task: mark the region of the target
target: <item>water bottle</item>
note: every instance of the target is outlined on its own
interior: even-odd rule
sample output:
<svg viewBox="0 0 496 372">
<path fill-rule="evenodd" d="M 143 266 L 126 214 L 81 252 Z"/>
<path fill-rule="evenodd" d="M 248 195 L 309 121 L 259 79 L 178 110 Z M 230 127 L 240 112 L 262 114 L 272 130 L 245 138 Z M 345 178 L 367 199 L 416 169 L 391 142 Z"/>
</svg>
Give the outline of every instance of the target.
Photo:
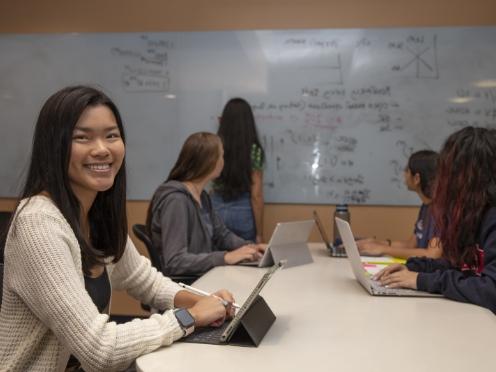
<svg viewBox="0 0 496 372">
<path fill-rule="evenodd" d="M 338 204 L 335 209 L 333 221 L 334 221 L 334 231 L 333 229 L 334 237 L 334 246 L 338 246 L 342 245 L 342 241 L 335 221 L 335 217 L 337 217 L 348 222 L 350 222 L 350 213 L 348 209 L 348 205 L 346 204 Z"/>
</svg>

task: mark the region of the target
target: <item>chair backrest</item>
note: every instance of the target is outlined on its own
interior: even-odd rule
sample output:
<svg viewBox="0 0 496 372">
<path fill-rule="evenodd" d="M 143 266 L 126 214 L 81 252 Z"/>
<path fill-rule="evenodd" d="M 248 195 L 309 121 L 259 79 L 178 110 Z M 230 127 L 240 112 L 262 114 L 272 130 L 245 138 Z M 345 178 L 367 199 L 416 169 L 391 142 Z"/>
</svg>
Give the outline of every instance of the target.
<svg viewBox="0 0 496 372">
<path fill-rule="evenodd" d="M 0 211 L 0 307 L 1 307 L 3 292 L 3 283 L 4 261 L 4 251 L 5 243 L 7 232 L 7 226 L 10 219 L 12 215 L 12 212 L 6 211 Z"/>
<path fill-rule="evenodd" d="M 134 224 L 132 228 L 133 232 L 138 239 L 143 242 L 148 252 L 149 257 L 152 264 L 155 267 L 160 271 L 163 272 L 162 267 L 162 263 L 159 255 L 157 251 L 153 248 L 151 239 L 147 234 L 145 225 L 141 224 Z"/>
<path fill-rule="evenodd" d="M 3 255 L 5 243 L 7 232 L 7 226 L 9 222 L 12 215 L 12 212 L 8 211 L 0 211 L 0 262 L 3 262 Z"/>
<path fill-rule="evenodd" d="M 4 264 L 2 261 L 0 264 L 0 309 L 1 307 L 3 292 L 3 280 Z"/>
</svg>

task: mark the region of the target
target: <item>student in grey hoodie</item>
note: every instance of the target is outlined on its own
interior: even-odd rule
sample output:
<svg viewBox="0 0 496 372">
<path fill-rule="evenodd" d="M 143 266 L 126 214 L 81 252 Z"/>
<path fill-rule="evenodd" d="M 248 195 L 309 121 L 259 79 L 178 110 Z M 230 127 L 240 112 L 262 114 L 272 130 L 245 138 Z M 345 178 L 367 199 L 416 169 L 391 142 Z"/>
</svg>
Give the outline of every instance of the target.
<svg viewBox="0 0 496 372">
<path fill-rule="evenodd" d="M 148 210 L 147 227 L 153 246 L 160 254 L 165 275 L 201 274 L 216 266 L 228 264 L 236 264 L 242 261 L 252 261 L 260 259 L 266 246 L 261 244 L 254 244 L 239 237 L 225 227 L 222 221 L 213 209 L 209 195 L 204 189 L 208 183 L 219 176 L 224 164 L 222 142 L 218 136 L 212 133 L 200 132 L 189 136 L 183 146 L 177 160 L 166 181 L 160 185 L 154 194 Z"/>
</svg>

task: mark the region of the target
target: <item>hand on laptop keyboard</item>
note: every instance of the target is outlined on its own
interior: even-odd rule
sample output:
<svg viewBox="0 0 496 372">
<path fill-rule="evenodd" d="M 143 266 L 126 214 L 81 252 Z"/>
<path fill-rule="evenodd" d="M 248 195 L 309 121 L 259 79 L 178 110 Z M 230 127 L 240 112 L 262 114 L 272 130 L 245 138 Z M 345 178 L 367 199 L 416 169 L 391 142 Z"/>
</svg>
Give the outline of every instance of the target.
<svg viewBox="0 0 496 372">
<path fill-rule="evenodd" d="M 265 249 L 262 244 L 248 244 L 243 246 L 232 251 L 228 252 L 224 255 L 224 259 L 225 263 L 229 265 L 233 265 L 243 261 L 255 261 L 259 260 L 262 256 Z"/>
<path fill-rule="evenodd" d="M 372 277 L 373 280 L 378 281 L 384 286 L 388 288 L 404 288 L 417 289 L 417 279 L 418 273 L 409 271 L 405 265 L 401 264 L 394 264 L 388 266 Z"/>
</svg>

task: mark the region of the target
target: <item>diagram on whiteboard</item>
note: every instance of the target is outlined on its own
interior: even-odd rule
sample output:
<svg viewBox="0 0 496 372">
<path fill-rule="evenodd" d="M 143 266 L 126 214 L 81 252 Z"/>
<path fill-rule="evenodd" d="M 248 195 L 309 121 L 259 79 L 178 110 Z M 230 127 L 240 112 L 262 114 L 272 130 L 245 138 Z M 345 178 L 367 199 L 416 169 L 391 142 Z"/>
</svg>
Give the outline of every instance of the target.
<svg viewBox="0 0 496 372">
<path fill-rule="evenodd" d="M 433 35 L 431 40 L 423 36 L 409 36 L 406 41 L 392 42 L 388 45 L 389 49 L 395 49 L 403 51 L 404 55 L 402 59 L 404 62 L 393 66 L 392 71 L 402 71 L 410 73 L 418 79 L 439 79 L 439 73 L 437 57 L 437 35 Z"/>
</svg>

